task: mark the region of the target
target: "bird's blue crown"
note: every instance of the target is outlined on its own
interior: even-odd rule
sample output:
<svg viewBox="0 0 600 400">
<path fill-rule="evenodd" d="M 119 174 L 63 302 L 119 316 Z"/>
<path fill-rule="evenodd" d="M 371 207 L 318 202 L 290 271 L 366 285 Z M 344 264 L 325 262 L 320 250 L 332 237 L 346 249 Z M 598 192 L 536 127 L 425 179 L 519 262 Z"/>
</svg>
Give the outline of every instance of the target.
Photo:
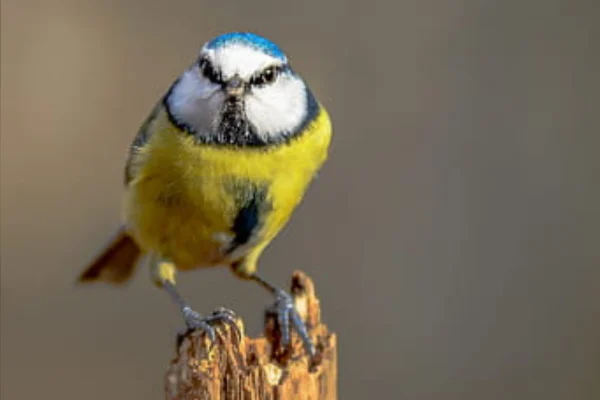
<svg viewBox="0 0 600 400">
<path fill-rule="evenodd" d="M 256 34 L 247 32 L 231 32 L 216 37 L 208 42 L 205 47 L 208 49 L 216 49 L 228 46 L 229 45 L 237 43 L 249 46 L 281 60 L 285 60 L 286 56 L 280 48 L 276 44 L 265 38 Z"/>
</svg>

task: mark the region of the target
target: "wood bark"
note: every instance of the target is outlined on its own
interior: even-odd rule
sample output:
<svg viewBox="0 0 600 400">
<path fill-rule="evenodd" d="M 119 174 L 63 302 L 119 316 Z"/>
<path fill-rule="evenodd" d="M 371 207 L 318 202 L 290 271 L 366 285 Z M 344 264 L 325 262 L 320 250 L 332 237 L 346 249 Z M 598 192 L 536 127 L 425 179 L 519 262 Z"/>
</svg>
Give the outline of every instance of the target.
<svg viewBox="0 0 600 400">
<path fill-rule="evenodd" d="M 316 296 L 312 280 L 302 272 L 296 270 L 292 277 L 291 291 L 296 307 L 307 326 L 317 349 L 317 356 L 311 361 L 307 355 L 298 336 L 293 332 L 291 344 L 285 349 L 280 346 L 281 338 L 276 316 L 266 310 L 264 335 L 256 338 L 245 337 L 242 319 L 236 317 L 236 324 L 239 330 L 240 338 L 232 325 L 224 322 L 218 322 L 213 325 L 217 334 L 217 340 L 211 345 L 204 333 L 197 331 L 186 333 L 181 340 L 175 357 L 168 368 L 165 380 L 166 400 L 291 400 L 337 400 L 337 350 L 336 336 L 322 323 L 319 300 Z"/>
</svg>

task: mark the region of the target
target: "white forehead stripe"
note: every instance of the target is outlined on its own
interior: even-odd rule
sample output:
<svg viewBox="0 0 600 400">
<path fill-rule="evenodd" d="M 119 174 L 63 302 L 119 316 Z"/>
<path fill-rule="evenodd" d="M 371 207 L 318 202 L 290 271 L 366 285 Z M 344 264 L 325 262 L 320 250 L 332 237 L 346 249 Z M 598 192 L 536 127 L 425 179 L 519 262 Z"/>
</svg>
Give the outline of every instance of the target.
<svg viewBox="0 0 600 400">
<path fill-rule="evenodd" d="M 227 80 L 237 74 L 243 79 L 247 80 L 257 72 L 270 65 L 280 65 L 283 61 L 257 49 L 238 43 L 235 43 L 214 49 L 205 49 L 204 51 L 216 70 L 220 71 L 224 79 Z"/>
</svg>

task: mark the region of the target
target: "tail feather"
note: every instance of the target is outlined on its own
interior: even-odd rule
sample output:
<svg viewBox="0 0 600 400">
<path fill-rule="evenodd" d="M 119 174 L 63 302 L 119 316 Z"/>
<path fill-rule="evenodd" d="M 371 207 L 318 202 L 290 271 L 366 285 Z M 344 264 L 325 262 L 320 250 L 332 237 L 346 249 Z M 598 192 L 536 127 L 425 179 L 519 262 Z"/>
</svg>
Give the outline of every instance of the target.
<svg viewBox="0 0 600 400">
<path fill-rule="evenodd" d="M 83 272 L 78 279 L 79 282 L 94 282 L 99 281 L 117 284 L 122 284 L 129 280 L 132 275 L 139 260 L 142 255 L 141 249 L 133 239 L 122 226 L 111 241 L 97 257 Z"/>
</svg>

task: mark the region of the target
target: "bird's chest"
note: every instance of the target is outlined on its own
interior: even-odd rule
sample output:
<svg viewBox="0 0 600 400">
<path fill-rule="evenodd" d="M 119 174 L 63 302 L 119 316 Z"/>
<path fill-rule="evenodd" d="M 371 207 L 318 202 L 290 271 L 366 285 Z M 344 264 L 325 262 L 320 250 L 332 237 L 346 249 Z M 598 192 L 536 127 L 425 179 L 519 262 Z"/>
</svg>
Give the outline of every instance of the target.
<svg viewBox="0 0 600 400">
<path fill-rule="evenodd" d="M 254 244 L 273 234 L 285 220 L 285 215 L 290 214 L 293 207 L 287 196 L 292 191 L 279 189 L 294 180 L 294 173 L 285 173 L 284 169 L 264 171 L 260 174 L 255 173 L 262 168 L 255 163 L 233 162 L 217 157 L 208 157 L 190 159 L 176 158 L 159 162 L 151 157 L 141 166 L 136 178 L 130 184 L 126 197 L 126 215 L 127 223 L 142 246 L 175 261 L 183 268 L 221 263 L 233 257 L 239 257 Z"/>
</svg>

